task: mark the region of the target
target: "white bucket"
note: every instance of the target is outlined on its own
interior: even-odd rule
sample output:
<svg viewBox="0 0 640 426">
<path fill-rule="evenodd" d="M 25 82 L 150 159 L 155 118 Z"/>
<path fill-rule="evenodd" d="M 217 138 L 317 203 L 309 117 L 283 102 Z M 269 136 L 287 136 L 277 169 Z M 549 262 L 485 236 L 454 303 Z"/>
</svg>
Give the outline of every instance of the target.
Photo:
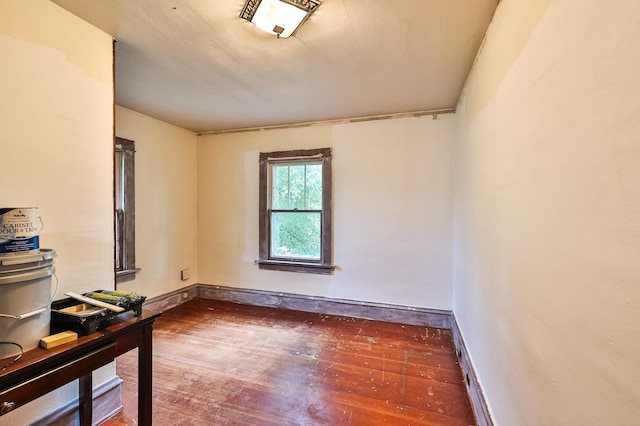
<svg viewBox="0 0 640 426">
<path fill-rule="evenodd" d="M 38 212 L 38 208 L 32 207 L 27 208 L 0 208 L 0 256 L 17 255 L 28 253 L 36 253 L 39 248 L 39 239 L 38 235 L 41 229 L 41 221 Z"/>
<path fill-rule="evenodd" d="M 53 262 L 56 253 L 52 250 L 42 249 L 41 253 L 33 254 L 18 255 L 0 259 L 0 343 L 0 359 L 18 355 L 23 351 L 27 351 L 37 347 L 40 339 L 50 334 L 50 306 L 53 299 L 51 285 L 51 277 L 55 270 Z"/>
</svg>

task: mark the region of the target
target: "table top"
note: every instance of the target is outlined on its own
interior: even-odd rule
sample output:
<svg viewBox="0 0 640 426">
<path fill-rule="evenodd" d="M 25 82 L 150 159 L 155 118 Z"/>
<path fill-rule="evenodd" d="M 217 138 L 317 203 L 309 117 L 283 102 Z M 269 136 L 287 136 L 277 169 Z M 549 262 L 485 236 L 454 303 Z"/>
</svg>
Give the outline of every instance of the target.
<svg viewBox="0 0 640 426">
<path fill-rule="evenodd" d="M 0 371 L 0 388 L 6 388 L 19 382 L 26 377 L 37 374 L 82 354 L 87 353 L 117 339 L 154 321 L 162 313 L 143 309 L 141 316 L 135 316 L 133 311 L 123 313 L 115 317 L 104 327 L 90 335 L 77 337 L 78 339 L 50 349 L 44 349 L 40 347 L 24 352 L 20 359 L 5 369 Z M 10 362 L 15 356 L 0 360 L 0 365 L 4 365 Z"/>
</svg>

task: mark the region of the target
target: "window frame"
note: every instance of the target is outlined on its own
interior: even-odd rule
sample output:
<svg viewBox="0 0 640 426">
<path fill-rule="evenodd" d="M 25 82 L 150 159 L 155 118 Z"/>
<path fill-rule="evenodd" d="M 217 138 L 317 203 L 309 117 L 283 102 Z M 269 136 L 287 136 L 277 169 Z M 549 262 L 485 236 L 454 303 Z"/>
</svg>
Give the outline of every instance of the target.
<svg viewBox="0 0 640 426">
<path fill-rule="evenodd" d="M 280 151 L 260 153 L 259 160 L 259 258 L 257 262 L 260 269 L 323 274 L 331 274 L 335 267 L 332 263 L 332 168 L 331 163 L 332 157 L 331 148 L 322 148 L 318 149 Z M 320 260 L 275 257 L 270 254 L 271 242 L 271 217 L 272 209 L 270 204 L 271 192 L 270 166 L 279 163 L 293 163 L 297 162 L 304 163 L 321 160 L 322 165 L 322 192 L 321 233 L 320 237 L 321 247 Z"/>
<path fill-rule="evenodd" d="M 135 266 L 135 182 L 134 178 L 135 172 L 135 142 L 127 139 L 116 137 L 114 142 L 114 268 L 116 284 L 132 280 L 139 271 Z M 122 197 L 123 209 L 117 209 L 118 190 L 116 186 L 118 181 L 116 174 L 118 170 L 117 164 L 118 152 L 122 152 L 123 158 L 122 174 L 121 179 L 123 192 Z"/>
</svg>

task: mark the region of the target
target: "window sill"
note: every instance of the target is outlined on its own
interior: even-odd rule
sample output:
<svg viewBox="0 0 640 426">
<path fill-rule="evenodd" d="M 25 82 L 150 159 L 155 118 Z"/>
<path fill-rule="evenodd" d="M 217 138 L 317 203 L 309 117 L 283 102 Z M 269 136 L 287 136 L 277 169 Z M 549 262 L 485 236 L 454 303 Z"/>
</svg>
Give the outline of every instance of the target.
<svg viewBox="0 0 640 426">
<path fill-rule="evenodd" d="M 125 270 L 116 272 L 115 281 L 116 283 L 120 283 L 128 281 L 134 280 L 137 273 L 141 271 L 140 267 L 135 269 Z"/>
<path fill-rule="evenodd" d="M 307 273 L 320 274 L 332 274 L 336 265 L 326 264 L 308 263 L 283 261 L 267 260 L 255 260 L 260 269 Z"/>
</svg>

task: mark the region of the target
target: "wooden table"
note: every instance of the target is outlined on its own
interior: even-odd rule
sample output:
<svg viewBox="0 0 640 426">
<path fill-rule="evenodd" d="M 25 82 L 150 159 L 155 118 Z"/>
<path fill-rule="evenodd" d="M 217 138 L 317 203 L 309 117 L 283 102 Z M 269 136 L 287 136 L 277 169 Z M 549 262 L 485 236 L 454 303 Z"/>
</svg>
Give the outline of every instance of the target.
<svg viewBox="0 0 640 426">
<path fill-rule="evenodd" d="M 138 347 L 138 419 L 140 425 L 152 425 L 152 335 L 153 323 L 161 314 L 144 310 L 138 318 L 131 312 L 120 314 L 107 326 L 91 335 L 79 337 L 78 340 L 47 350 L 39 347 L 24 353 L 18 361 L 0 373 L 0 416 L 9 412 L 76 379 L 79 379 L 79 409 L 81 425 L 92 425 L 92 371 L 113 361 L 116 357 Z M 11 358 L 0 361 L 0 365 L 4 365 Z"/>
</svg>

